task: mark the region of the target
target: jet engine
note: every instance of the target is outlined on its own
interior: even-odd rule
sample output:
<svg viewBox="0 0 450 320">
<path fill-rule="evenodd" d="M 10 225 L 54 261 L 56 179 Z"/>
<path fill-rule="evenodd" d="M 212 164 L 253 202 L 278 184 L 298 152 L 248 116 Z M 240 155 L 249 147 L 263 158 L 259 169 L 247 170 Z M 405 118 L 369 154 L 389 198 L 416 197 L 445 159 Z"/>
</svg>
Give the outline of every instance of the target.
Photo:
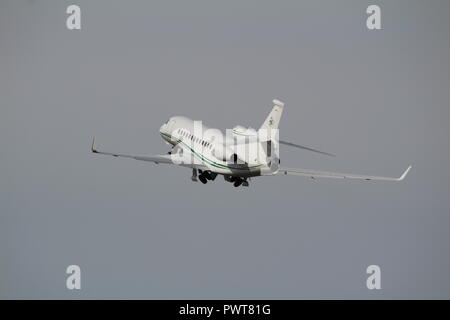
<svg viewBox="0 0 450 320">
<path fill-rule="evenodd" d="M 249 127 L 245 127 L 241 125 L 237 125 L 232 129 L 233 135 L 238 136 L 255 136 L 257 135 L 257 131 L 253 128 Z"/>
</svg>

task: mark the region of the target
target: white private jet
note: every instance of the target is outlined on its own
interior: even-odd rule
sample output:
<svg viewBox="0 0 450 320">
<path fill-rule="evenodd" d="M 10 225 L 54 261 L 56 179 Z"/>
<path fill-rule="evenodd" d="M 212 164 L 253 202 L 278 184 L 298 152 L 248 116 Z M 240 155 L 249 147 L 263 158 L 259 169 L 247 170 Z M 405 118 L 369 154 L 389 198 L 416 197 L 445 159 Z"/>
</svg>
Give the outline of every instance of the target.
<svg viewBox="0 0 450 320">
<path fill-rule="evenodd" d="M 258 131 L 254 129 L 236 125 L 224 139 L 219 129 L 211 129 L 202 125 L 198 122 L 182 116 L 170 117 L 167 122 L 162 125 L 159 131 L 162 137 L 172 148 L 167 154 L 159 155 L 133 155 L 107 152 L 96 150 L 94 137 L 91 149 L 93 153 L 129 158 L 156 163 L 175 164 L 193 169 L 191 180 L 197 181 L 197 177 L 204 185 L 209 180 L 214 180 L 219 174 L 224 176 L 225 181 L 233 183 L 235 187 L 249 185 L 248 181 L 251 177 L 277 175 L 291 175 L 304 176 L 312 178 L 336 178 L 389 181 L 402 181 L 412 167 L 410 165 L 399 178 L 371 176 L 287 168 L 280 167 L 280 160 L 278 154 L 278 144 L 285 145 L 332 156 L 331 154 L 278 139 L 278 127 L 285 104 L 278 100 L 273 100 L 274 107 Z"/>
</svg>

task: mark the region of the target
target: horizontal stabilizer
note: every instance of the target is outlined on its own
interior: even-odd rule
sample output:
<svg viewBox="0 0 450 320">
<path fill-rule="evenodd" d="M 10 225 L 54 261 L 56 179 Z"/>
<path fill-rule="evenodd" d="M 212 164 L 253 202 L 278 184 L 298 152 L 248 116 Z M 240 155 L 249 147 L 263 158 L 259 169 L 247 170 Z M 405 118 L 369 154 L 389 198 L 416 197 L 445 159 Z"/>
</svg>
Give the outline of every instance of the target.
<svg viewBox="0 0 450 320">
<path fill-rule="evenodd" d="M 279 140 L 279 143 L 285 145 L 298 148 L 301 149 L 314 152 L 317 153 L 326 155 L 335 157 L 334 156 L 336 155 L 333 154 L 321 151 L 308 147 L 300 145 L 285 141 L 281 140 Z"/>
</svg>

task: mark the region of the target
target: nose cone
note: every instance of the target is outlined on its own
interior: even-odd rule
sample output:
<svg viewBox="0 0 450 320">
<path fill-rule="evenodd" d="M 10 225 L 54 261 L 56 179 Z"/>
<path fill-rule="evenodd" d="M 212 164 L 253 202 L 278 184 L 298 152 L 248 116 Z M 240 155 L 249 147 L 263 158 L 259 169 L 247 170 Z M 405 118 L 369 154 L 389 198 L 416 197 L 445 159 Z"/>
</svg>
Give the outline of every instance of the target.
<svg viewBox="0 0 450 320">
<path fill-rule="evenodd" d="M 163 139 L 164 140 L 168 143 L 173 145 L 174 143 L 172 140 L 169 124 L 167 123 L 166 123 L 162 125 L 159 130 L 160 134 Z"/>
<path fill-rule="evenodd" d="M 160 127 L 159 132 L 162 133 L 166 133 L 167 132 L 166 125 L 167 124 L 164 124 Z"/>
<path fill-rule="evenodd" d="M 160 134 L 162 134 L 166 135 L 170 134 L 170 129 L 169 120 L 161 126 L 159 130 Z"/>
<path fill-rule="evenodd" d="M 161 136 L 166 137 L 170 137 L 173 130 L 174 125 L 174 121 L 173 118 L 169 118 L 160 128 L 159 131 Z"/>
</svg>

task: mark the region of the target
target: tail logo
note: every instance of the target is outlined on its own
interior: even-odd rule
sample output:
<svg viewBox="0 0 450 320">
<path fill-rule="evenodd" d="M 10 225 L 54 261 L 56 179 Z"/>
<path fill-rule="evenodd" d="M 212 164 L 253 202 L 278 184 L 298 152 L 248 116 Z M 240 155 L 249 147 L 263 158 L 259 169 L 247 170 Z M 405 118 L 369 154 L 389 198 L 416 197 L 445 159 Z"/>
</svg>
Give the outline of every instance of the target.
<svg viewBox="0 0 450 320">
<path fill-rule="evenodd" d="M 271 127 L 273 123 L 273 118 L 271 117 L 268 122 Z"/>
</svg>

